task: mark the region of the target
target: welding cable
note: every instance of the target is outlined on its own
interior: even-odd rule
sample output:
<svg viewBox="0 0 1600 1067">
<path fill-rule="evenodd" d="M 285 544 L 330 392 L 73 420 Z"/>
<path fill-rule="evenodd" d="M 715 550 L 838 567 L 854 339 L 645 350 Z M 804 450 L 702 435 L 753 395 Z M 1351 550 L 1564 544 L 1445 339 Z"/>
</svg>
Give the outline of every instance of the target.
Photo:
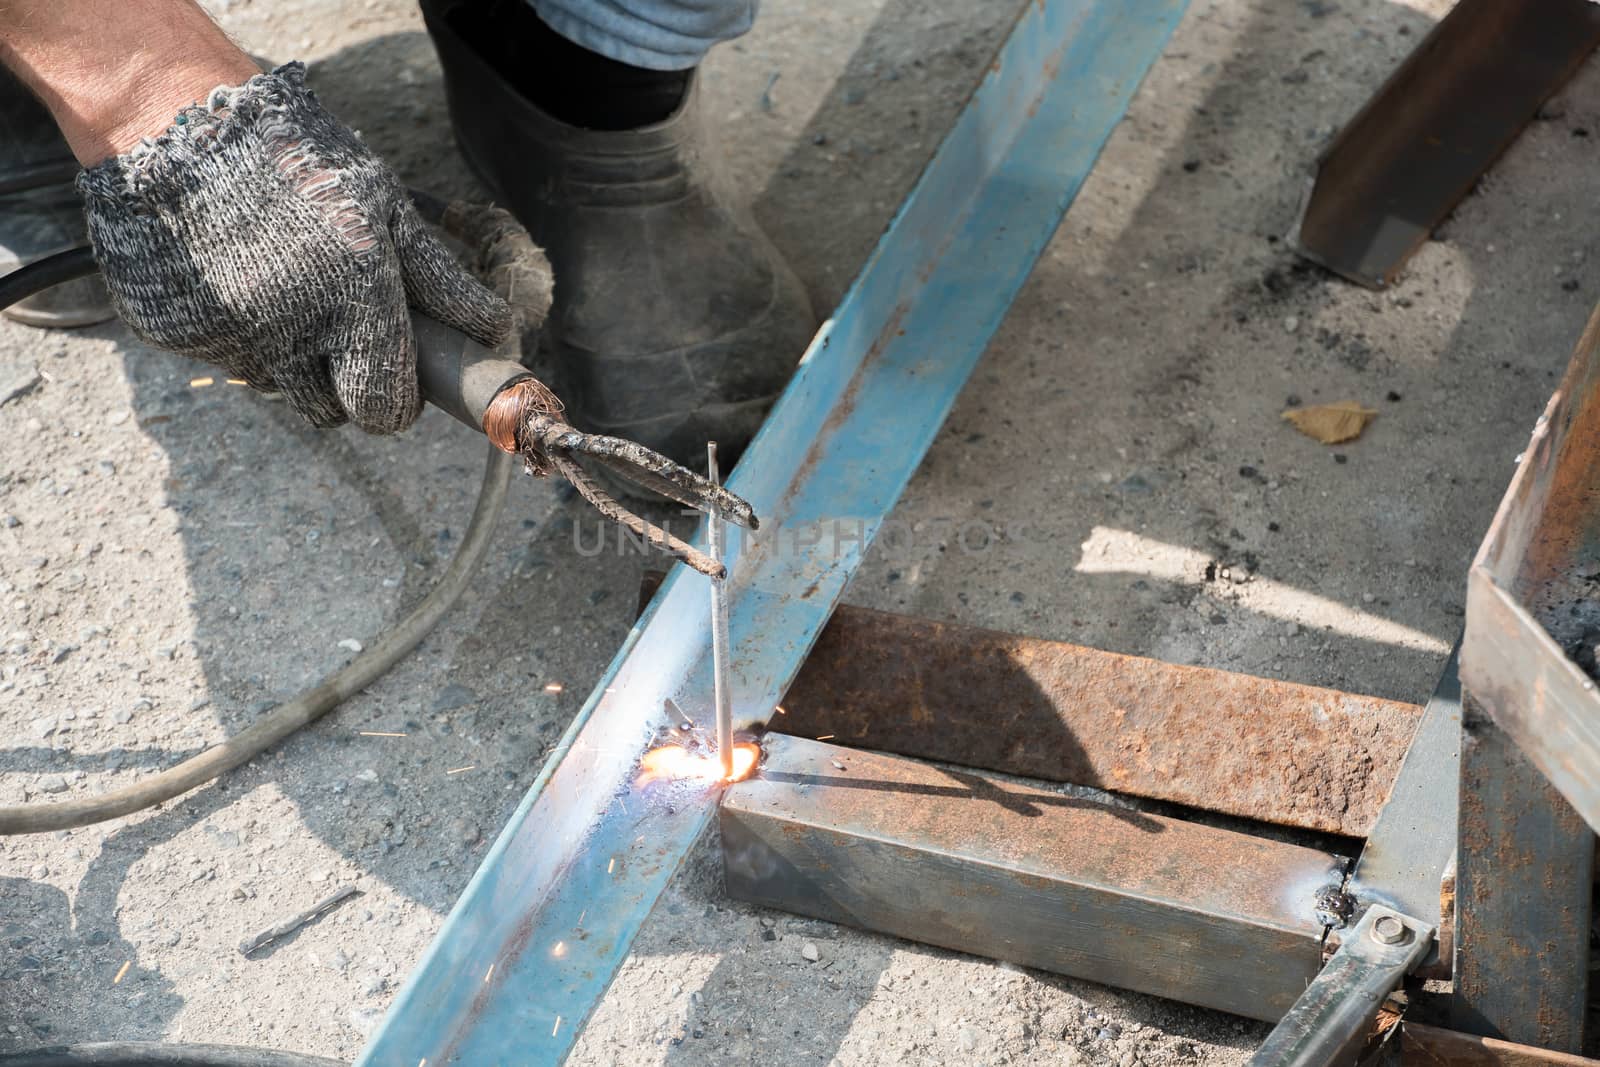
<svg viewBox="0 0 1600 1067">
<path fill-rule="evenodd" d="M 478 499 L 461 544 L 439 581 L 415 608 L 346 665 L 286 703 L 277 706 L 245 730 L 191 758 L 131 785 L 96 796 L 56 803 L 34 803 L 0 807 L 0 835 L 56 831 L 84 826 L 140 811 L 180 795 L 247 762 L 373 683 L 420 643 L 465 592 L 491 541 L 493 530 L 506 497 L 511 474 L 521 461 L 491 446 Z"/>
<path fill-rule="evenodd" d="M 341 1061 L 301 1054 L 223 1045 L 189 1044 L 167 1044 L 152 1042 L 105 1042 L 56 1047 L 0 1056 L 0 1067 L 165 1067 L 348 1067 Z"/>
<path fill-rule="evenodd" d="M 55 803 L 33 803 L 0 807 L 0 835 L 57 831 L 81 827 L 134 813 L 181 795 L 245 763 L 368 687 L 417 646 L 463 595 L 487 551 L 519 459 L 491 445 L 476 503 L 461 544 L 439 580 L 413 609 L 348 663 L 234 736 L 174 766 L 131 785 L 96 796 Z M 96 266 L 88 248 L 53 255 L 0 278 L 0 309 L 56 283 L 92 273 Z M 443 202 L 414 193 L 424 217 L 437 222 Z M 206 1060 L 153 1060 L 149 1063 L 202 1063 Z M 54 1063 L 102 1062 L 95 1060 L 40 1061 Z"/>
<path fill-rule="evenodd" d="M 49 256 L 0 277 L 0 309 L 10 306 L 45 289 L 95 273 L 98 269 L 90 247 L 79 247 Z"/>
</svg>

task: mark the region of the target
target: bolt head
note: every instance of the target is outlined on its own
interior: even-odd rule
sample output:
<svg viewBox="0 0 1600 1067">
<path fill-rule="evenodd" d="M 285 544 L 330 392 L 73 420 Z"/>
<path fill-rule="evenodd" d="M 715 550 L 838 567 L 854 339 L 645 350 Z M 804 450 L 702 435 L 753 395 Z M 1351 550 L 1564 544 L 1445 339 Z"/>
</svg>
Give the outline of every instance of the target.
<svg viewBox="0 0 1600 1067">
<path fill-rule="evenodd" d="M 1371 936 L 1376 942 L 1386 945 L 1396 945 L 1408 940 L 1410 935 L 1410 930 L 1399 918 L 1389 915 L 1378 917 L 1371 930 Z"/>
</svg>

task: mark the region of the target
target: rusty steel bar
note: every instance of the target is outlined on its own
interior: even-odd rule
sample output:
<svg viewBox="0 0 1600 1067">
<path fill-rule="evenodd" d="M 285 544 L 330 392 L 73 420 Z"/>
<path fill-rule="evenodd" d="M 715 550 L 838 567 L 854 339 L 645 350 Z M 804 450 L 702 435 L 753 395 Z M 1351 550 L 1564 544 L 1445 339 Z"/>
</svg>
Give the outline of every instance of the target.
<svg viewBox="0 0 1600 1067">
<path fill-rule="evenodd" d="M 730 787 L 721 807 L 721 834 L 727 889 L 738 899 L 953 949 L 1272 1021 L 1283 1015 L 1319 971 L 1324 928 L 1315 911 L 1319 892 L 1341 884 L 1346 861 L 1329 853 L 1072 797 L 1053 790 L 773 733 L 765 740 L 766 757 L 758 776 Z"/>
<path fill-rule="evenodd" d="M 836 738 L 841 744 L 1115 791 L 1283 825 L 1360 837 L 1371 830 L 1390 790 L 1423 710 L 1415 705 L 1205 668 L 1191 667 L 959 625 L 845 606 L 834 614 L 783 701 L 772 727 L 797 736 Z"/>
<path fill-rule="evenodd" d="M 1469 691 L 1464 699 L 1456 892 L 1455 956 L 1449 1022 L 1458 1031 L 1581 1054 L 1587 996 L 1594 833 L 1504 732 L 1488 718 Z"/>
<path fill-rule="evenodd" d="M 1453 1031 L 1407 1020 L 1401 1025 L 1402 1063 L 1405 1067 L 1600 1067 L 1600 1060 Z"/>
<path fill-rule="evenodd" d="M 1290 240 L 1302 255 L 1362 285 L 1379 289 L 1391 281 L 1411 254 L 1518 135 L 1542 102 L 1565 82 L 1600 41 L 1600 7 L 1588 0 L 1460 0 L 1338 135 L 1323 154 L 1302 217 Z"/>
</svg>

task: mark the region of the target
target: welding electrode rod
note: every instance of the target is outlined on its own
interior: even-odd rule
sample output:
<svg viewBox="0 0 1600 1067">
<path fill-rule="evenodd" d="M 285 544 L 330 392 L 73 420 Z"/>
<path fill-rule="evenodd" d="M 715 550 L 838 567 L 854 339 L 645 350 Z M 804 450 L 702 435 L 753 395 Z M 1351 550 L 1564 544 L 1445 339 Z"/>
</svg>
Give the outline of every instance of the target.
<svg viewBox="0 0 1600 1067">
<path fill-rule="evenodd" d="M 731 779 L 733 772 L 732 716 L 728 677 L 730 653 L 730 643 L 725 578 L 711 578 L 711 605 L 714 696 L 718 755 L 724 780 Z M 714 510 L 708 516 L 708 547 L 710 557 L 719 565 L 724 564 L 724 539 L 723 520 Z M 713 485 L 720 485 L 716 442 L 708 442 L 708 476 Z"/>
</svg>

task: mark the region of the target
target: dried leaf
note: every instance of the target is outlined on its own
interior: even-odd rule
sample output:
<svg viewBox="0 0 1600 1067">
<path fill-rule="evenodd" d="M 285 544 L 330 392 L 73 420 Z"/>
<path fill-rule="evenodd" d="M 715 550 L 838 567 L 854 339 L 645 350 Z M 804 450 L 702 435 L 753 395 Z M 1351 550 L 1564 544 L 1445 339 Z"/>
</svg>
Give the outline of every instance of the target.
<svg viewBox="0 0 1600 1067">
<path fill-rule="evenodd" d="M 1285 410 L 1281 416 L 1301 432 L 1325 444 L 1338 444 L 1356 439 L 1377 414 L 1376 410 L 1365 408 L 1355 401 L 1341 401 L 1336 403 Z"/>
</svg>

